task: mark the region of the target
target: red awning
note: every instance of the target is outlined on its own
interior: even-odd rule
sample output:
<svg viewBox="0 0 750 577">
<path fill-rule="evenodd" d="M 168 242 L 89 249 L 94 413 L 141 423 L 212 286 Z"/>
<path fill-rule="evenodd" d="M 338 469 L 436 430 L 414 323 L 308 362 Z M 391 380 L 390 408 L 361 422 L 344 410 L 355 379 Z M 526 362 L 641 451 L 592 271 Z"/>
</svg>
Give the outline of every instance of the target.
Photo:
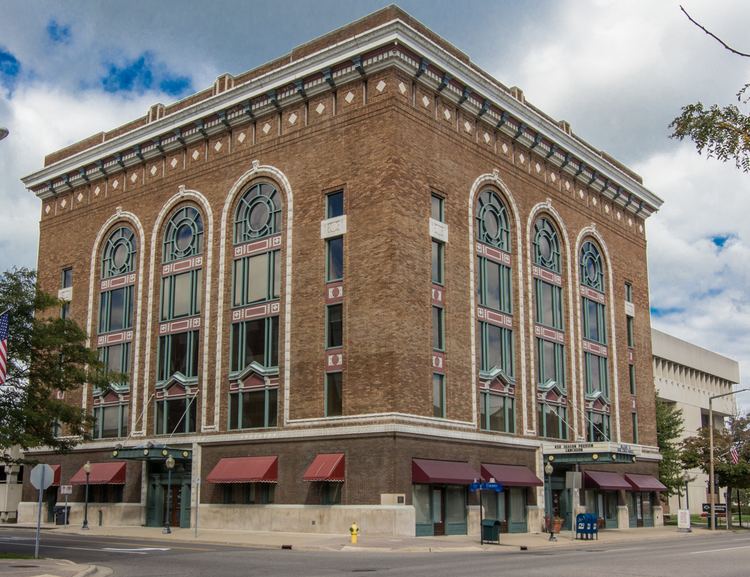
<svg viewBox="0 0 750 577">
<path fill-rule="evenodd" d="M 483 464 L 481 467 L 482 478 L 486 481 L 493 477 L 497 482 L 504 486 L 518 486 L 522 487 L 537 486 L 542 486 L 543 483 L 528 467 L 516 465 L 509 465 Z"/>
<path fill-rule="evenodd" d="M 303 478 L 304 481 L 330 481 L 343 482 L 345 479 L 345 458 L 343 453 L 338 453 L 334 454 L 318 454 L 305 472 Z"/>
<path fill-rule="evenodd" d="M 126 462 L 112 461 L 114 462 L 96 463 L 90 463 L 91 467 L 88 484 L 93 485 L 101 485 L 105 484 L 124 485 L 126 474 Z M 69 484 L 76 485 L 86 485 L 86 475 L 82 466 L 71 479 Z"/>
<path fill-rule="evenodd" d="M 637 474 L 624 474 L 625 478 L 636 490 L 646 492 L 657 492 L 666 491 L 667 487 L 654 477 L 649 475 Z"/>
<path fill-rule="evenodd" d="M 480 476 L 478 472 L 471 468 L 467 462 L 447 461 L 420 459 L 412 459 L 412 482 L 415 483 L 467 485 L 479 480 Z"/>
<path fill-rule="evenodd" d="M 53 471 L 53 482 L 51 486 L 59 486 L 61 483 L 61 467 L 60 463 L 55 465 L 50 465 Z"/>
<path fill-rule="evenodd" d="M 605 490 L 632 490 L 631 485 L 625 480 L 623 476 L 617 473 L 598 471 L 585 471 L 586 485 L 588 487 L 593 487 Z"/>
<path fill-rule="evenodd" d="M 205 480 L 210 483 L 255 483 L 259 482 L 274 483 L 278 481 L 278 456 L 261 456 L 255 457 L 222 458 L 211 471 Z"/>
</svg>

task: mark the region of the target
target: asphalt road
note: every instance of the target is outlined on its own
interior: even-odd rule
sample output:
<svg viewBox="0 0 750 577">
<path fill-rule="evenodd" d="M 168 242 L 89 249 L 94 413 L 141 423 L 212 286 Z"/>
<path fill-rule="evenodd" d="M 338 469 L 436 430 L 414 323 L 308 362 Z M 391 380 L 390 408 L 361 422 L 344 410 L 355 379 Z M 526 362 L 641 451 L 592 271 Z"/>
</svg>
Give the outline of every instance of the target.
<svg viewBox="0 0 750 577">
<path fill-rule="evenodd" d="M 743 532 L 727 534 L 719 538 L 710 536 L 607 545 L 593 543 L 557 550 L 522 551 L 508 547 L 486 552 L 401 553 L 297 551 L 252 549 L 208 543 L 191 543 L 57 534 L 43 531 L 41 555 L 106 566 L 114 570 L 114 577 L 331 577 L 364 574 L 379 577 L 407 576 L 412 577 L 516 576 L 527 577 L 746 577 L 750 574 L 750 534 Z M 33 553 L 33 530 L 1 528 L 0 533 L 0 552 Z"/>
</svg>

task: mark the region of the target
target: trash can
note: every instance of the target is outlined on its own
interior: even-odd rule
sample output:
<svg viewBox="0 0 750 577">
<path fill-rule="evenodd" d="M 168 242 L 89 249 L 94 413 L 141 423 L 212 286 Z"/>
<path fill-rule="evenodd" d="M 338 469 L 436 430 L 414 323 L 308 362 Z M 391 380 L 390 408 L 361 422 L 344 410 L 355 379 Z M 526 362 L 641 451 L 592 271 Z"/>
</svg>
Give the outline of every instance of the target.
<svg viewBox="0 0 750 577">
<path fill-rule="evenodd" d="M 499 521 L 490 519 L 484 519 L 482 522 L 482 541 L 492 543 L 499 543 L 500 523 Z"/>
<path fill-rule="evenodd" d="M 54 511 L 54 517 L 56 525 L 64 525 L 66 521 L 70 522 L 70 507 L 60 506 L 55 506 Z"/>
</svg>

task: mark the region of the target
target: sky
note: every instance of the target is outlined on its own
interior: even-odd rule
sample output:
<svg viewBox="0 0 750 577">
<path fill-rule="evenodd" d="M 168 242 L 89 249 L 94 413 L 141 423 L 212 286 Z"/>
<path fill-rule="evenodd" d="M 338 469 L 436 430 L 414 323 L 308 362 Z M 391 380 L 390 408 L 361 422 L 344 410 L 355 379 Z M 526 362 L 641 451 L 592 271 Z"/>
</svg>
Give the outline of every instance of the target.
<svg viewBox="0 0 750 577">
<path fill-rule="evenodd" d="M 733 55 L 687 20 L 675 0 L 505 0 L 462 0 L 460 11 L 455 0 L 402 0 L 398 5 L 470 56 L 474 62 L 507 86 L 520 86 L 528 100 L 554 118 L 567 120 L 579 136 L 641 173 L 645 186 L 665 200 L 662 209 L 647 221 L 652 324 L 659 329 L 740 361 L 743 386 L 750 386 L 750 217 L 750 177 L 731 165 L 698 156 L 692 144 L 669 139 L 669 124 L 683 105 L 694 102 L 733 104 L 739 89 L 750 80 L 750 59 Z M 207 87 L 222 73 L 238 74 L 286 53 L 294 47 L 387 5 L 387 1 L 367 0 L 252 1 L 224 0 L 98 1 L 4 0 L 0 29 L 0 125 L 10 129 L 10 136 L 0 143 L 0 271 L 15 266 L 35 267 L 40 203 L 20 182 L 20 178 L 41 168 L 44 155 L 97 132 L 110 129 L 142 115 L 156 102 L 168 103 Z M 750 52 L 750 5 L 744 0 L 681 0 L 693 17 L 740 51 Z M 743 409 L 750 410 L 750 392 L 737 396 Z"/>
</svg>

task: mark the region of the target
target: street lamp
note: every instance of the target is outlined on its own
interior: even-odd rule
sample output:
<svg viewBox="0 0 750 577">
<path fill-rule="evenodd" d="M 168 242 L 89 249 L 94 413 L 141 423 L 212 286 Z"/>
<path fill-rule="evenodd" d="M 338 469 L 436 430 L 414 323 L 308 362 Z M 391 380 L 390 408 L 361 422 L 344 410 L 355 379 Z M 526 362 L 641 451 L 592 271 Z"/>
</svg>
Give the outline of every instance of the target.
<svg viewBox="0 0 750 577">
<path fill-rule="evenodd" d="M 85 498 L 84 517 L 82 527 L 83 530 L 89 530 L 88 521 L 88 513 L 89 491 L 89 478 L 91 470 L 91 465 L 88 460 L 83 466 L 84 473 L 86 478 L 85 491 Z"/>
<path fill-rule="evenodd" d="M 734 391 L 709 397 L 709 448 L 710 452 L 709 461 L 709 492 L 710 514 L 710 526 L 712 531 L 716 529 L 715 506 L 715 489 L 714 466 L 714 435 L 713 412 L 712 404 L 714 399 L 733 395 L 741 392 L 750 391 L 750 387 Z M 727 515 L 731 515 L 731 507 L 727 506 Z M 727 530 L 729 526 L 728 519 L 727 519 Z"/>
<path fill-rule="evenodd" d="M 547 521 L 549 533 L 549 541 L 557 541 L 556 537 L 554 536 L 552 514 L 553 514 L 552 505 L 552 497 L 551 476 L 553 472 L 553 467 L 551 463 L 547 462 L 544 467 L 544 471 L 547 477 L 548 496 L 547 503 Z"/>
<path fill-rule="evenodd" d="M 171 516 L 171 474 L 175 464 L 175 459 L 170 455 L 165 461 L 165 465 L 168 471 L 167 503 L 163 533 L 164 534 L 171 534 L 170 520 Z"/>
</svg>

